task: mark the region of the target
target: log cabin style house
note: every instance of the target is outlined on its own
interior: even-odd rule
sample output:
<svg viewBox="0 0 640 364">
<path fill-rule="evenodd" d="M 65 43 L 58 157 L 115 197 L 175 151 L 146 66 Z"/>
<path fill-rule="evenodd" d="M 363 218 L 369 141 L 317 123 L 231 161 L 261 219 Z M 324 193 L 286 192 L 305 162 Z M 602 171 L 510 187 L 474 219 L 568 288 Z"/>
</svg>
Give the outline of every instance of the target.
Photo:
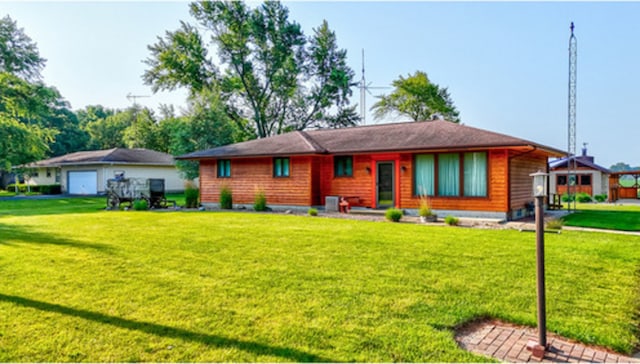
<svg viewBox="0 0 640 364">
<path fill-rule="evenodd" d="M 427 196 L 432 209 L 441 216 L 449 214 L 461 217 L 482 217 L 508 220 L 521 218 L 527 214 L 527 206 L 532 200 L 532 178 L 528 175 L 539 170 L 548 172 L 548 158 L 563 156 L 565 152 L 522 139 L 445 121 L 382 124 L 347 128 L 292 132 L 267 138 L 253 140 L 195 152 L 177 158 L 199 161 L 201 202 L 205 207 L 218 205 L 221 188 L 228 187 L 232 192 L 234 205 L 252 205 L 257 191 L 264 191 L 269 206 L 273 208 L 296 208 L 323 207 L 328 196 L 347 197 L 352 207 L 378 209 L 397 207 L 412 213 L 419 207 L 421 196 Z"/>
</svg>

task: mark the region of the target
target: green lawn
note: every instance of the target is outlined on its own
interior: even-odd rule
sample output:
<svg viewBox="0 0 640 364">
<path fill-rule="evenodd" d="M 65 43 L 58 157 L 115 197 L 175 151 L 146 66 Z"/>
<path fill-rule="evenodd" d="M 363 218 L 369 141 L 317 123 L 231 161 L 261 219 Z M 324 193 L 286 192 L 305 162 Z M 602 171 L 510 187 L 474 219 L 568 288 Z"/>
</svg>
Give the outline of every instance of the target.
<svg viewBox="0 0 640 364">
<path fill-rule="evenodd" d="M 100 199 L 39 200 L 23 206 L 12 200 L 0 202 L 0 362 L 83 361 L 99 362 L 138 361 L 188 362 L 213 361 L 359 361 L 365 362 L 485 361 L 458 348 L 453 338 L 453 328 L 478 317 L 494 317 L 520 324 L 535 325 L 535 235 L 511 230 L 487 230 L 357 221 L 304 216 L 227 212 L 159 212 L 103 211 Z M 548 329 L 571 338 L 629 352 L 637 345 L 640 257 L 640 237 L 570 231 L 546 236 Z"/>
<path fill-rule="evenodd" d="M 577 206 L 578 212 L 563 218 L 566 226 L 573 226 L 595 228 L 628 231 L 640 231 L 640 205 L 628 205 L 618 206 L 611 204 L 590 204 L 584 203 Z"/>
</svg>

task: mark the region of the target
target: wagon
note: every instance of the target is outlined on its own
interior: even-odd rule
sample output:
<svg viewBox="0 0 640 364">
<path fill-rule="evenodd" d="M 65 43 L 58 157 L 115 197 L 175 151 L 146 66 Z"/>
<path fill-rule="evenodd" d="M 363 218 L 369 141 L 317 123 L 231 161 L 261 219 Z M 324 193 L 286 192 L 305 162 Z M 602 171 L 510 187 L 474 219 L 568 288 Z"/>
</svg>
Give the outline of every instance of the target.
<svg viewBox="0 0 640 364">
<path fill-rule="evenodd" d="M 107 180 L 107 209 L 118 209 L 124 203 L 128 204 L 130 208 L 136 200 L 142 200 L 146 201 L 149 208 L 167 208 L 167 200 L 165 196 L 165 183 L 164 179 L 158 179 L 152 178 L 148 179 L 142 178 L 116 178 Z"/>
</svg>

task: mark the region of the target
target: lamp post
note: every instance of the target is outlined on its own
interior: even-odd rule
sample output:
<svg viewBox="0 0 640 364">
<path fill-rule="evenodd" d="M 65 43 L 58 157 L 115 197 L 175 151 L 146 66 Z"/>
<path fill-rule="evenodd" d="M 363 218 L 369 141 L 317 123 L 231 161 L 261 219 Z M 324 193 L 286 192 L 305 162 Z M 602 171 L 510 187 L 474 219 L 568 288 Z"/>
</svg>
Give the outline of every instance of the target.
<svg viewBox="0 0 640 364">
<path fill-rule="evenodd" d="M 528 343 L 527 348 L 532 351 L 533 356 L 540 358 L 544 357 L 547 346 L 546 331 L 546 309 L 545 286 L 544 240 L 544 198 L 547 194 L 547 182 L 548 174 L 540 171 L 529 175 L 533 178 L 533 194 L 535 198 L 535 213 L 536 235 L 536 254 L 537 286 L 537 311 L 538 335 L 538 343 Z"/>
</svg>

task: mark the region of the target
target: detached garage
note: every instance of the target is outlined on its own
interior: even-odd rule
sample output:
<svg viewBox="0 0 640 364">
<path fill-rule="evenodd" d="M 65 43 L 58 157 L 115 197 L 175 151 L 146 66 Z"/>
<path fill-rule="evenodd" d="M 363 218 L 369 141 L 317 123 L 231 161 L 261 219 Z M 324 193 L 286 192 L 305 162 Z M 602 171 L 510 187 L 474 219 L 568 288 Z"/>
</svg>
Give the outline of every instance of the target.
<svg viewBox="0 0 640 364">
<path fill-rule="evenodd" d="M 129 178 L 160 178 L 165 180 L 165 188 L 167 192 L 180 192 L 184 190 L 184 185 L 186 181 L 181 178 L 176 168 L 173 156 L 165 153 L 140 148 L 134 149 L 114 148 L 107 150 L 86 151 L 73 153 L 37 162 L 24 166 L 31 170 L 31 176 L 30 183 L 36 185 L 60 184 L 62 192 L 71 195 L 91 195 L 104 194 L 108 180 L 120 175 Z"/>
</svg>

